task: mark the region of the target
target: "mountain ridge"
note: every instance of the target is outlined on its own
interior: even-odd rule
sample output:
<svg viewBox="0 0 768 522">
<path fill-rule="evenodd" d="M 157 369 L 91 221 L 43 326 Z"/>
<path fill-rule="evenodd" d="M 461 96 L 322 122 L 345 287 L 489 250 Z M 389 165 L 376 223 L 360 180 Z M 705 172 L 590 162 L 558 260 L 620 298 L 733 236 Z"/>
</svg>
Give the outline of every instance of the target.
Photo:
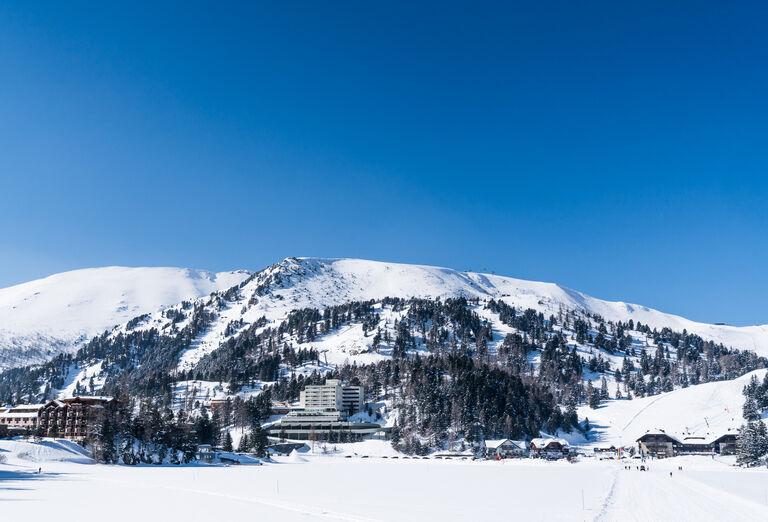
<svg viewBox="0 0 768 522">
<path fill-rule="evenodd" d="M 460 271 L 445 267 L 345 258 L 309 257 L 287 257 L 257 272 L 242 270 L 216 273 L 200 270 L 159 267 L 108 267 L 71 271 L 0 290 L 0 348 L 21 354 L 31 346 L 48 346 L 37 360 L 80 346 L 87 339 L 113 327 L 125 332 L 127 323 L 144 314 L 157 314 L 186 300 L 205 299 L 208 295 L 226 294 L 235 290 L 245 296 L 216 311 L 222 317 L 201 338 L 202 354 L 210 353 L 220 345 L 231 322 L 253 323 L 263 316 L 271 321 L 282 320 L 292 310 L 303 308 L 322 308 L 352 301 L 365 301 L 393 297 L 409 298 L 413 297 L 438 298 L 458 297 L 502 300 L 521 309 L 531 308 L 546 314 L 554 314 L 563 309 L 576 309 L 599 315 L 609 321 L 635 321 L 660 329 L 666 327 L 676 331 L 687 331 L 734 348 L 750 350 L 768 356 L 768 325 L 744 326 L 718 325 L 698 322 L 638 304 L 603 300 L 556 283 L 531 281 L 494 274 Z M 101 274 L 112 271 L 169 271 L 182 278 L 162 282 L 165 288 L 178 284 L 182 286 L 164 298 L 151 299 L 141 306 L 134 304 L 123 310 L 110 301 L 113 315 L 78 331 L 65 331 L 66 335 L 54 331 L 41 319 L 20 335 L 15 335 L 8 311 L 10 291 L 77 274 Z M 19 356 L 17 364 L 31 362 Z M 155 318 L 152 324 L 158 325 L 163 319 Z M 151 284 L 158 284 L 157 278 L 150 278 Z M 46 320 L 61 320 L 58 316 Z M 121 289 L 118 298 L 126 293 Z"/>
<path fill-rule="evenodd" d="M 63 352 L 73 352 L 86 340 L 114 326 L 125 322 L 138 315 L 188 299 L 194 299 L 232 286 L 249 276 L 251 272 L 241 270 L 216 273 L 204 270 L 172 267 L 137 267 L 109 266 L 68 271 L 0 289 L 0 356 L 4 356 L 0 368 L 45 359 Z"/>
<path fill-rule="evenodd" d="M 667 327 L 677 331 L 687 331 L 734 348 L 752 350 L 763 355 L 768 355 L 768 325 L 736 326 L 705 323 L 691 320 L 679 315 L 667 313 L 647 306 L 623 301 L 611 301 L 600 299 L 556 283 L 531 281 L 493 274 L 459 271 L 443 267 L 343 258 L 287 258 L 267 269 L 281 270 L 291 277 L 301 274 L 314 277 L 322 273 L 335 272 L 333 279 L 348 282 L 345 294 L 348 300 L 362 300 L 389 296 L 410 297 L 441 297 L 456 296 L 490 298 L 507 298 L 510 304 L 525 308 L 533 308 L 543 312 L 556 312 L 559 304 L 569 308 L 582 309 L 602 316 L 609 321 L 625 321 L 632 319 L 657 328 Z M 427 284 L 405 286 L 402 276 L 399 280 L 391 275 L 398 272 Z M 310 286 L 309 290 L 315 294 L 319 303 L 328 302 L 327 292 L 320 292 Z M 354 287 L 365 284 L 371 289 L 365 292 L 356 292 Z M 430 288 L 430 281 L 439 283 L 440 289 Z M 413 277 L 420 274 L 425 277 Z"/>
</svg>

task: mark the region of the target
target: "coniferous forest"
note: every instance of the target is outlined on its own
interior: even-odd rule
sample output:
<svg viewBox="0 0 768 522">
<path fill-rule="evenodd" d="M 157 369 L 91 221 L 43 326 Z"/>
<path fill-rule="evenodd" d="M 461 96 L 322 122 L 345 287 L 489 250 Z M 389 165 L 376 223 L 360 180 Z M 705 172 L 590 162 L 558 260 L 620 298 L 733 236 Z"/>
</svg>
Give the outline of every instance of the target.
<svg viewBox="0 0 768 522">
<path fill-rule="evenodd" d="M 459 444 L 473 444 L 486 438 L 530 438 L 546 433 L 589 429 L 579 420 L 575 409 L 582 404 L 597 407 L 608 398 L 631 399 L 716 380 L 732 379 L 768 363 L 751 352 L 731 349 L 686 332 L 653 329 L 641 323 L 606 321 L 599 316 L 575 310 L 563 310 L 547 317 L 532 309 L 518 309 L 501 300 L 386 298 L 379 301 L 351 302 L 332 307 L 296 309 L 276 325 L 262 318 L 250 324 L 239 322 L 226 325 L 230 337 L 188 369 L 178 370 L 178 359 L 215 318 L 209 306 L 186 302 L 165 312 L 166 328 L 142 327 L 147 317 L 138 317 L 117 333 L 107 332 L 89 342 L 74 355 L 61 355 L 45 365 L 12 369 L 0 374 L 0 401 L 7 403 L 33 402 L 49 398 L 62 387 L 73 369 L 100 362 L 103 385 L 96 390 L 92 380 L 75 385 L 79 394 L 97 393 L 115 396 L 120 404 L 97 437 L 103 460 L 128 462 L 181 461 L 189 459 L 195 444 L 227 445 L 221 438 L 233 426 L 248 432 L 242 448 L 263 450 L 264 442 L 260 424 L 269 415 L 269 400 L 296 400 L 304 386 L 332 376 L 364 385 L 368 401 L 387 401 L 389 412 L 396 412 L 391 442 L 402 451 L 415 454 Z M 238 398 L 225 415 L 212 416 L 201 406 L 184 409 L 174 408 L 173 383 L 190 380 L 221 382 L 234 395 L 243 387 L 262 382 L 265 392 L 246 401 Z M 361 365 L 355 362 L 325 367 L 313 342 L 350 326 L 360 327 L 369 353 L 381 355 L 380 361 Z M 237 296 L 224 294 L 214 298 L 222 302 Z M 314 371 L 293 371 L 309 365 Z"/>
</svg>

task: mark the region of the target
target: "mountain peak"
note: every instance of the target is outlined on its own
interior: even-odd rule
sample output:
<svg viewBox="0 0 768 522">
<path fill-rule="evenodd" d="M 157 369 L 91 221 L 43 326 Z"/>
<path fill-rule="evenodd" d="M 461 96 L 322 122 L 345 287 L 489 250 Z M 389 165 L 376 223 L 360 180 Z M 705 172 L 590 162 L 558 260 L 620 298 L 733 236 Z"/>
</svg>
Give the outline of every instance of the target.
<svg viewBox="0 0 768 522">
<path fill-rule="evenodd" d="M 635 321 L 660 329 L 667 327 L 676 331 L 687 331 L 728 346 L 768 354 L 768 326 L 738 327 L 700 323 L 631 303 L 605 301 L 554 283 L 529 281 L 495 274 L 460 271 L 443 267 L 348 258 L 288 257 L 256 273 L 240 270 L 216 273 L 185 268 L 159 267 L 109 267 L 75 270 L 0 290 L 0 367 L 9 365 L 1 359 L 42 347 L 45 354 L 71 350 L 88 338 L 143 314 L 217 292 L 235 307 L 216 311 L 225 326 L 212 329 L 213 334 L 221 336 L 229 323 L 253 322 L 264 316 L 270 321 L 283 319 L 293 310 L 304 308 L 323 308 L 355 301 L 377 301 L 387 297 L 441 299 L 456 297 L 485 300 L 496 299 L 521 309 L 532 308 L 548 316 L 564 310 L 579 310 L 599 315 L 609 321 Z M 218 338 L 210 340 L 208 349 L 215 349 Z M 235 286 L 241 287 L 235 293 L 229 294 Z"/>
<path fill-rule="evenodd" d="M 51 353 L 74 350 L 82 341 L 118 324 L 128 321 L 134 317 L 183 300 L 192 299 L 234 286 L 249 276 L 250 272 L 242 270 L 216 273 L 203 270 L 169 267 L 140 267 L 108 266 L 68 271 L 6 288 L 0 289 L 0 368 L 7 365 L 8 358 L 23 361 L 23 353 L 27 351 Z"/>
</svg>

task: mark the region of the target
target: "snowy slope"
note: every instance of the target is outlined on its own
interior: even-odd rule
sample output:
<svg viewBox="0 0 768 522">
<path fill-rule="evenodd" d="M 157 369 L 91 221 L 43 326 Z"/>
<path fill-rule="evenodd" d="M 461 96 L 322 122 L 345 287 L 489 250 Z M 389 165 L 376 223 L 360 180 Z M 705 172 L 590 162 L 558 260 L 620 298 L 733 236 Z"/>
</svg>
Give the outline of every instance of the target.
<svg viewBox="0 0 768 522">
<path fill-rule="evenodd" d="M 0 367 L 36 362 L 61 352 L 75 349 L 81 342 L 131 318 L 185 300 L 197 298 L 236 285 L 251 274 L 245 271 L 214 273 L 206 271 L 181 268 L 146 268 L 107 267 L 72 271 L 2 289 L 0 289 Z"/>
<path fill-rule="evenodd" d="M 64 462 L 82 464 L 94 464 L 89 451 L 71 440 L 47 438 L 38 442 L 32 442 L 18 439 L 14 440 L 0 440 L 0 454 L 4 455 L 8 464 L 17 466 L 32 465 L 36 466 L 41 463 Z"/>
<path fill-rule="evenodd" d="M 674 435 L 711 435 L 739 428 L 743 422 L 742 409 L 745 399 L 742 391 L 754 374 L 761 382 L 766 373 L 765 369 L 752 372 L 733 380 L 707 383 L 649 397 L 630 400 L 613 400 L 594 410 L 585 406 L 579 409 L 579 417 L 588 417 L 594 429 L 595 438 L 594 442 L 598 445 L 633 445 L 636 439 L 642 435 L 649 429 L 662 429 Z"/>
<path fill-rule="evenodd" d="M 608 320 L 641 322 L 656 328 L 668 327 L 676 331 L 687 331 L 734 348 L 752 350 L 761 355 L 768 355 L 768 325 L 740 327 L 699 323 L 639 305 L 601 300 L 556 284 L 528 281 L 502 276 L 458 271 L 446 268 L 351 259 L 288 258 L 259 273 L 242 287 L 238 299 L 216 307 L 217 321 L 196 344 L 194 348 L 182 356 L 181 367 L 190 368 L 204 355 L 216 349 L 226 338 L 224 331 L 230 321 L 243 320 L 246 325 L 263 316 L 272 321 L 282 320 L 292 310 L 307 307 L 320 308 L 355 301 L 379 300 L 385 297 L 412 297 L 443 298 L 461 296 L 469 298 L 501 299 L 519 308 L 532 308 L 547 314 L 557 314 L 559 310 L 576 310 L 599 314 Z M 343 339 L 338 339 L 342 345 L 359 346 L 369 342 L 350 330 Z"/>
<path fill-rule="evenodd" d="M 527 281 L 504 276 L 458 271 L 446 268 L 351 259 L 287 258 L 246 279 L 249 273 L 242 271 L 219 274 L 181 269 L 156 268 L 148 269 L 107 268 L 72 272 L 0 290 L 0 348 L 6 348 L 6 367 L 11 354 L 26 353 L 26 361 L 36 361 L 70 348 L 86 338 L 121 322 L 125 331 L 125 322 L 138 315 L 169 305 L 198 296 L 214 319 L 194 341 L 191 349 L 182 354 L 179 363 L 181 369 L 190 369 L 205 355 L 215 350 L 225 341 L 263 317 L 273 326 L 294 310 L 307 307 L 320 308 L 355 301 L 380 300 L 385 297 L 410 297 L 443 298 L 460 296 L 482 299 L 501 299 L 521 309 L 532 308 L 549 315 L 564 310 L 576 310 L 599 314 L 608 320 L 641 322 L 656 328 L 668 327 L 676 331 L 687 331 L 734 348 L 752 350 L 761 355 L 768 355 L 768 325 L 740 327 L 700 323 L 635 304 L 604 301 L 555 284 Z M 350 354 L 366 362 L 365 350 L 370 343 L 358 325 L 336 333 L 318 348 L 339 351 L 334 362 L 343 362 Z M 169 327 L 171 320 L 157 311 L 138 328 Z M 494 320 L 494 335 L 501 340 L 504 326 Z M 227 294 L 222 291 L 239 283 L 241 288 Z M 213 291 L 220 291 L 212 297 L 202 297 Z"/>
</svg>

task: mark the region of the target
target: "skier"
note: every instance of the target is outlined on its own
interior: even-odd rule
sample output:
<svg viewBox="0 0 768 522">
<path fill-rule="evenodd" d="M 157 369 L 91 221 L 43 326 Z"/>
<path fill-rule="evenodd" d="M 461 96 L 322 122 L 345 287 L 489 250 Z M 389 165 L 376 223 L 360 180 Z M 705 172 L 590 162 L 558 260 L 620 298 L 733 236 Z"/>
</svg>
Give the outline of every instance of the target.
<svg viewBox="0 0 768 522">
<path fill-rule="evenodd" d="M 670 478 L 672 478 L 672 471 L 670 471 L 669 476 L 670 474 Z"/>
</svg>

